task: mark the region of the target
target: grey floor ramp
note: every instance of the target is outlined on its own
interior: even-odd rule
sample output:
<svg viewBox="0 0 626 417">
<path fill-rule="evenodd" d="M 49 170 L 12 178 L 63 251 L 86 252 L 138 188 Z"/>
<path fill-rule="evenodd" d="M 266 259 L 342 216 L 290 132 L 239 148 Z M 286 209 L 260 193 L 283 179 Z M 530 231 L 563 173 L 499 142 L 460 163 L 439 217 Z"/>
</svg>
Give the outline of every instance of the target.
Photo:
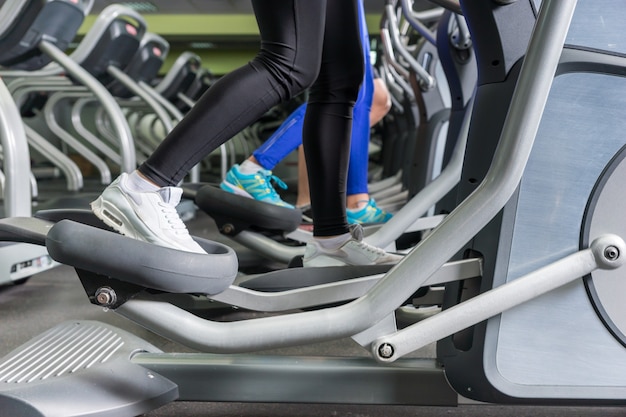
<svg viewBox="0 0 626 417">
<path fill-rule="evenodd" d="M 0 409 L 3 416 L 26 417 L 38 416 L 59 417 L 89 416 L 94 417 L 119 417 L 140 415 L 178 398 L 178 387 L 170 381 L 130 362 L 132 355 L 138 352 L 159 353 L 159 349 L 125 331 L 106 324 L 90 321 L 69 321 L 60 324 L 16 349 L 0 360 Z M 81 401 L 71 401 L 72 397 Z"/>
</svg>

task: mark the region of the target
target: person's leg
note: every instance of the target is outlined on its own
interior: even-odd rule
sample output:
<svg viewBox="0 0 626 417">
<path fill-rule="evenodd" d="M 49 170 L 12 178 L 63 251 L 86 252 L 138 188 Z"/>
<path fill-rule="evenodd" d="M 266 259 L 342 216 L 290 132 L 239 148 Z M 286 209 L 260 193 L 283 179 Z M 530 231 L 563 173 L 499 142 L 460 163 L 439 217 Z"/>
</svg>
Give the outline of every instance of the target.
<svg viewBox="0 0 626 417">
<path fill-rule="evenodd" d="M 305 157 L 304 150 L 301 145 L 298 149 L 298 186 L 297 195 L 296 206 L 301 208 L 306 206 L 310 206 L 311 201 L 310 196 L 309 183 L 308 172 L 306 168 L 306 162 Z"/>
<path fill-rule="evenodd" d="M 283 0 L 253 0 L 253 5 L 261 37 L 261 50 L 251 62 L 221 78 L 203 95 L 191 111 L 172 131 L 139 169 L 148 178 L 160 186 L 177 185 L 191 168 L 211 152 L 267 112 L 270 108 L 299 94 L 315 80 L 319 66 L 319 33 L 323 30 L 325 1 Z"/>
<path fill-rule="evenodd" d="M 308 87 L 317 77 L 320 66 L 322 33 L 324 29 L 326 2 L 305 0 L 252 0 L 261 38 L 261 49 L 258 55 L 248 64 L 223 77 L 208 90 L 185 118 L 172 131 L 143 165 L 129 176 L 124 173 L 106 189 L 92 205 L 93 212 L 110 226 L 124 234 L 161 245 L 196 252 L 203 252 L 188 234 L 174 207 L 180 199 L 180 189 L 175 187 L 193 166 L 235 134 L 257 119 L 273 106 L 298 94 Z M 143 178 L 147 180 L 148 184 L 142 184 Z"/>
<path fill-rule="evenodd" d="M 347 211 L 349 223 L 357 223 L 385 221 L 392 216 L 378 208 L 368 195 L 368 175 L 370 127 L 381 119 L 376 119 L 372 123 L 372 110 L 375 110 L 374 117 L 382 117 L 388 110 L 380 109 L 379 101 L 373 108 L 373 97 L 375 93 L 373 74 L 370 59 L 369 39 L 362 1 L 358 2 L 359 31 L 363 52 L 365 73 L 354 108 L 347 185 Z M 291 206 L 280 198 L 272 186 L 271 173 L 263 170 L 271 170 L 285 157 L 301 144 L 302 124 L 307 104 L 303 104 L 286 119 L 272 136 L 247 159 L 240 165 L 233 166 L 229 171 L 225 180 L 220 186 L 224 190 L 281 206 Z M 299 207 L 310 204 L 308 177 L 303 159 L 300 156 L 299 162 L 297 200 L 295 205 Z M 273 181 L 282 188 L 284 183 L 277 180 Z"/>
<path fill-rule="evenodd" d="M 361 194 L 368 195 L 368 169 L 369 157 L 368 153 L 370 136 L 370 124 L 369 117 L 371 109 L 373 94 L 373 70 L 371 65 L 370 54 L 369 39 L 362 1 L 358 1 L 357 5 L 360 42 L 363 56 L 364 70 L 364 74 L 363 79 L 355 105 L 353 113 L 353 122 L 351 136 L 351 144 L 348 171 L 347 187 L 346 191 L 348 196 L 352 195 Z M 349 204 L 347 208 L 353 208 Z"/>
<path fill-rule="evenodd" d="M 301 145 L 303 119 L 306 111 L 306 104 L 303 104 L 290 114 L 274 133 L 241 164 L 236 164 L 230 168 L 220 186 L 223 190 L 243 196 L 283 207 L 294 208 L 294 206 L 284 201 L 276 191 L 273 184 L 277 185 L 281 188 L 286 189 L 287 185 L 271 172 L 280 161 Z"/>
<path fill-rule="evenodd" d="M 354 224 L 377 223 L 383 223 L 387 221 L 393 216 L 389 213 L 377 206 L 376 202 L 370 196 L 367 190 L 363 191 L 362 184 L 361 187 L 355 186 L 352 192 L 348 192 L 347 199 L 347 215 L 349 223 Z M 369 129 L 373 126 L 380 121 L 389 110 L 390 106 L 388 92 L 382 80 L 375 78 L 373 82 L 374 90 L 371 109 L 369 113 Z M 359 172 L 349 171 L 348 184 L 349 190 L 351 181 L 354 177 L 360 175 L 367 179 L 367 165 L 369 161 L 369 157 L 366 150 L 361 150 L 362 163 L 366 166 Z M 367 141 L 363 141 L 369 145 L 369 130 L 367 131 Z M 353 145 L 358 139 L 353 137 Z M 353 160 L 351 157 L 351 164 Z"/>
<path fill-rule="evenodd" d="M 364 65 L 365 73 L 354 110 L 349 166 L 348 172 L 346 201 L 347 207 L 347 216 L 349 224 L 385 222 L 392 216 L 380 209 L 369 195 L 368 186 L 369 150 L 371 119 L 374 92 L 374 81 L 373 70 L 370 59 L 369 39 L 362 2 L 358 2 L 358 7 L 360 35 L 364 58 Z"/>
<path fill-rule="evenodd" d="M 391 108 L 391 100 L 390 93 L 385 82 L 382 78 L 374 78 L 373 82 L 374 84 L 374 91 L 370 115 L 370 127 L 374 126 L 382 120 L 387 115 Z"/>
<path fill-rule="evenodd" d="M 388 254 L 363 242 L 359 229 L 350 230 L 346 218 L 346 180 L 349 155 L 353 108 L 363 75 L 363 58 L 359 36 L 357 6 L 357 0 L 351 1 L 332 1 L 328 3 L 320 75 L 310 90 L 309 101 L 304 123 L 303 142 L 309 179 L 311 202 L 314 225 L 314 239 L 307 244 L 303 261 L 305 266 L 394 263 L 401 259 L 396 255 Z"/>
<path fill-rule="evenodd" d="M 258 148 L 254 151 L 252 155 L 261 167 L 268 170 L 273 170 L 278 163 L 302 144 L 302 130 L 304 118 L 306 111 L 306 102 L 291 113 L 273 134 Z"/>
<path fill-rule="evenodd" d="M 319 76 L 310 89 L 308 105 L 303 128 L 303 143 L 309 179 L 315 236 L 334 236 L 344 234 L 349 231 L 345 213 L 346 180 L 350 146 L 353 110 L 363 75 L 363 56 L 359 35 L 356 0 L 344 1 L 328 1 L 322 55 L 322 63 Z"/>
</svg>

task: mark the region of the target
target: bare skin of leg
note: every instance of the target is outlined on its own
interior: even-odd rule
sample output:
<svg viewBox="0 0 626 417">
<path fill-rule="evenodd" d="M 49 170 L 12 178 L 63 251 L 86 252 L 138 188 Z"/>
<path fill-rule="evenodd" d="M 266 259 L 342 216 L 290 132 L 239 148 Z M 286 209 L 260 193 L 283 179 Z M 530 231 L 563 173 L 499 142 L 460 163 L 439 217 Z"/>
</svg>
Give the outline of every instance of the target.
<svg viewBox="0 0 626 417">
<path fill-rule="evenodd" d="M 296 207 L 302 207 L 310 205 L 309 185 L 308 178 L 308 173 L 306 168 L 305 157 L 303 149 L 303 146 L 298 146 L 298 190 L 296 203 Z"/>
<path fill-rule="evenodd" d="M 373 80 L 374 84 L 374 88 L 372 104 L 370 112 L 370 127 L 374 126 L 383 119 L 383 118 L 389 111 L 392 105 L 390 95 L 385 82 L 380 78 L 376 78 Z"/>
<path fill-rule="evenodd" d="M 258 165 L 260 165 L 259 161 L 252 155 L 251 154 L 248 158 L 248 160 Z"/>
</svg>

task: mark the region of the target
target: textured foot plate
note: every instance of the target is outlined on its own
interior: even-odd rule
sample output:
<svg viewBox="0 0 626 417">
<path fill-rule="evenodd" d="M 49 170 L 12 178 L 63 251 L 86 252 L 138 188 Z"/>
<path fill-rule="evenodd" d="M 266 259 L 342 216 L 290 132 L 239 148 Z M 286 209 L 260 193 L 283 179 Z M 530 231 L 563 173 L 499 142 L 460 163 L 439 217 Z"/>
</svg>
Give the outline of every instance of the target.
<svg viewBox="0 0 626 417">
<path fill-rule="evenodd" d="M 130 361 L 134 354 L 142 352 L 161 353 L 157 348 L 145 341 L 127 332 L 103 323 L 91 321 L 70 321 L 58 325 L 16 349 L 0 360 L 0 409 L 4 415 L 29 417 L 34 416 L 58 417 L 81 416 L 137 416 L 174 400 L 178 397 L 178 389 L 175 384 L 157 374 Z"/>
</svg>

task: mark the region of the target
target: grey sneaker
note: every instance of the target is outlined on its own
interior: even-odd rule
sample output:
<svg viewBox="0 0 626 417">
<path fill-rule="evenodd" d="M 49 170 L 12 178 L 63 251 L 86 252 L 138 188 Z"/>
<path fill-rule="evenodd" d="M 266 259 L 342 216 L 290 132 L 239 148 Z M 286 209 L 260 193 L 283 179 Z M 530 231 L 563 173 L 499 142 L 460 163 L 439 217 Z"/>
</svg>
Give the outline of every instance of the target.
<svg viewBox="0 0 626 417">
<path fill-rule="evenodd" d="M 153 192 L 138 192 L 132 191 L 126 186 L 127 173 L 122 173 L 117 179 L 110 184 L 96 200 L 91 203 L 92 210 L 96 216 L 113 229 L 126 236 L 158 245 L 184 251 L 206 254 L 206 252 L 190 236 L 186 227 L 176 211 L 176 206 L 180 201 L 182 194 L 182 189 L 175 187 L 165 187 Z"/>
<path fill-rule="evenodd" d="M 317 241 L 313 240 L 307 243 L 302 264 L 306 267 L 357 265 L 369 265 L 394 264 L 400 261 L 403 257 L 399 255 L 393 254 L 363 242 L 362 229 L 359 225 L 352 225 L 351 230 L 352 238 L 338 249 L 334 250 L 330 250 L 322 248 Z"/>
</svg>

